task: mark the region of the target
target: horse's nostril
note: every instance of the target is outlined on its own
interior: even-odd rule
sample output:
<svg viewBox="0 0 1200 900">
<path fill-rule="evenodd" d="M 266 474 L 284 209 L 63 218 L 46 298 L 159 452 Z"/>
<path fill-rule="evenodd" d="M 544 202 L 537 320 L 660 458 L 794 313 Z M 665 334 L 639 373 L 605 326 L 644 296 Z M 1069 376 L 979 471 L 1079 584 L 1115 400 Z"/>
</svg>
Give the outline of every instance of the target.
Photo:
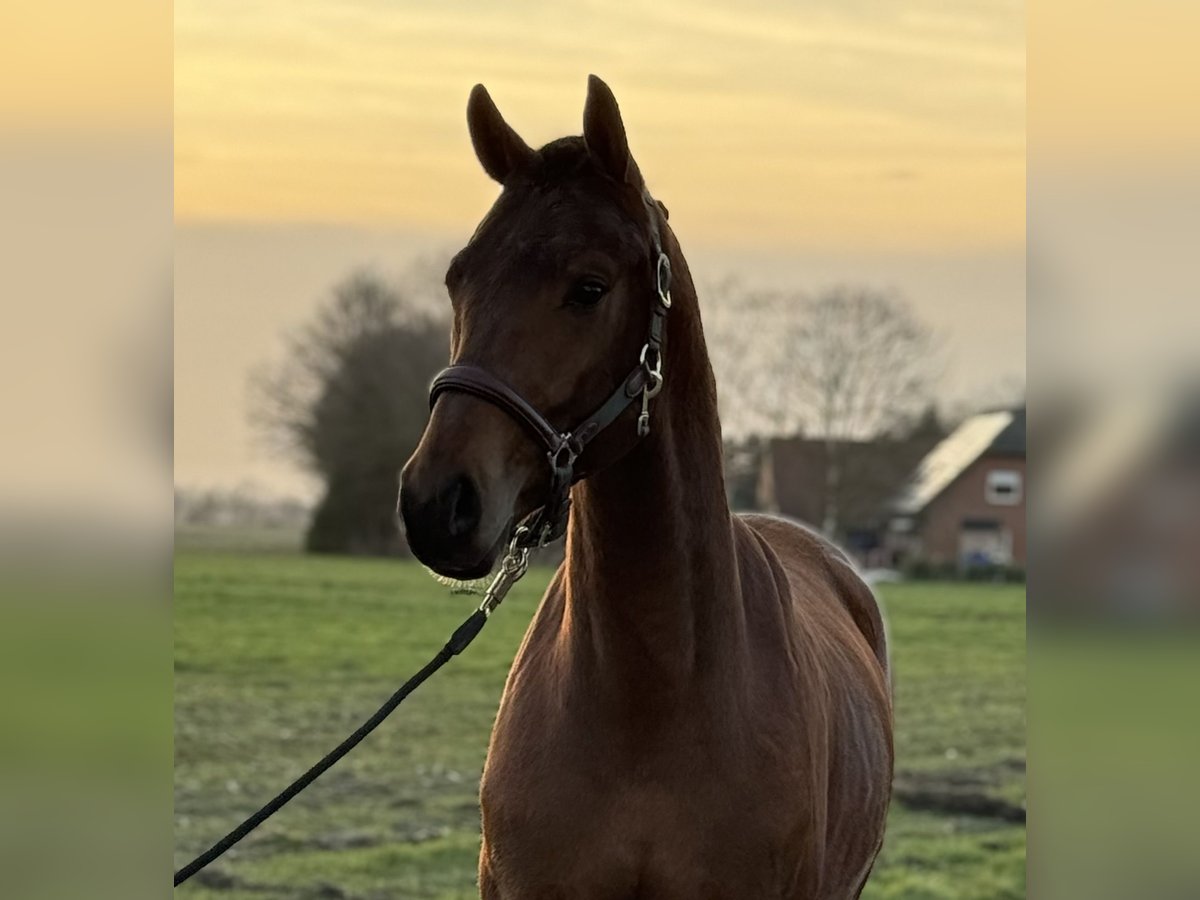
<svg viewBox="0 0 1200 900">
<path fill-rule="evenodd" d="M 458 537 L 471 534 L 477 529 L 482 514 L 480 498 L 472 480 L 463 475 L 454 481 L 447 496 L 446 504 L 448 532 L 451 536 Z"/>
</svg>

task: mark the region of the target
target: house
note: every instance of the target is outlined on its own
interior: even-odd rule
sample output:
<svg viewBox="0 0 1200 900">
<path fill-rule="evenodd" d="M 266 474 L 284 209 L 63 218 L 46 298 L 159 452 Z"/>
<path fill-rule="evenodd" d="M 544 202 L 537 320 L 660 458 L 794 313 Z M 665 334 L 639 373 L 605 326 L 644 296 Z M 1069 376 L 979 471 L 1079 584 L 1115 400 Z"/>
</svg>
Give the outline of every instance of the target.
<svg viewBox="0 0 1200 900">
<path fill-rule="evenodd" d="M 883 546 L 882 537 L 890 516 L 890 503 L 923 456 L 945 435 L 933 416 L 903 438 L 884 438 L 867 442 L 854 441 L 832 442 L 802 437 L 773 438 L 765 445 L 759 472 L 755 507 L 763 511 L 784 515 L 819 529 L 826 523 L 831 491 L 827 479 L 827 461 L 831 453 L 836 455 L 839 473 L 833 495 L 836 539 L 862 563 L 874 565 Z"/>
<path fill-rule="evenodd" d="M 1022 408 L 986 412 L 970 417 L 925 456 L 893 504 L 893 513 L 886 540 L 894 565 L 919 560 L 937 567 L 954 567 L 960 570 L 989 566 L 1026 566 L 1026 411 Z"/>
</svg>

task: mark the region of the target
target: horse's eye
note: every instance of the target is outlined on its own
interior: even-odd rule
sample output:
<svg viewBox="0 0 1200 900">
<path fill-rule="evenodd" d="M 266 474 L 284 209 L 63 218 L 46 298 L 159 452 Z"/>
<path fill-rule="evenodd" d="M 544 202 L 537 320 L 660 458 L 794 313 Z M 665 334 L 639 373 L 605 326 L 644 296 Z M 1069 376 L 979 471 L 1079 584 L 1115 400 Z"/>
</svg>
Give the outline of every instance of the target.
<svg viewBox="0 0 1200 900">
<path fill-rule="evenodd" d="M 565 300 L 566 305 L 587 308 L 593 307 L 600 301 L 607 291 L 606 284 L 594 278 L 583 278 L 574 283 L 568 290 Z"/>
</svg>

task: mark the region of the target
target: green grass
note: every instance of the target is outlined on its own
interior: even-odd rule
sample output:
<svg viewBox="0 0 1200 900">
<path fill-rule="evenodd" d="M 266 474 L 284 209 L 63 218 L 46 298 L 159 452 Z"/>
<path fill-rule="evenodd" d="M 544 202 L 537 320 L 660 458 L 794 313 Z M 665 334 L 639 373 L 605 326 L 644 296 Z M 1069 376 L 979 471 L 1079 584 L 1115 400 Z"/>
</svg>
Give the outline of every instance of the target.
<svg viewBox="0 0 1200 900">
<path fill-rule="evenodd" d="M 337 743 L 434 652 L 473 606 L 472 598 L 453 595 L 416 566 L 397 562 L 280 555 L 222 554 L 189 550 L 177 554 L 175 573 L 175 864 L 185 863 Z M 474 882 L 478 840 L 477 787 L 488 736 L 506 672 L 550 573 L 536 570 L 518 585 L 479 641 L 407 701 L 402 709 L 353 753 L 229 855 L 180 891 L 194 898 L 456 898 L 477 896 Z M 864 897 L 987 900 L 1024 896 L 1024 826 L 969 812 L 982 801 L 1012 809 L 1024 804 L 1024 593 L 1020 586 L 892 585 L 883 590 L 892 635 L 897 699 L 897 790 L 886 846 Z"/>
</svg>

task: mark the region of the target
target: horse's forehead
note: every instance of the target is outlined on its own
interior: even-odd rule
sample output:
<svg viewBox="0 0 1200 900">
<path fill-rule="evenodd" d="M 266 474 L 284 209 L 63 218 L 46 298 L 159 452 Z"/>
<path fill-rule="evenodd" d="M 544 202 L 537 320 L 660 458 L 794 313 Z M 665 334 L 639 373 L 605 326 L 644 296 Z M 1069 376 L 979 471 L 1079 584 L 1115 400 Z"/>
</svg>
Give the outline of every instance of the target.
<svg viewBox="0 0 1200 900">
<path fill-rule="evenodd" d="M 573 257 L 588 251 L 601 251 L 613 256 L 620 262 L 635 257 L 639 249 L 637 226 L 623 212 L 615 200 L 583 186 L 559 186 L 548 188 L 510 189 L 505 191 L 482 222 L 457 261 L 464 276 L 471 277 L 482 269 L 495 276 L 500 269 L 528 273 L 532 270 L 555 268 L 564 265 Z"/>
</svg>

